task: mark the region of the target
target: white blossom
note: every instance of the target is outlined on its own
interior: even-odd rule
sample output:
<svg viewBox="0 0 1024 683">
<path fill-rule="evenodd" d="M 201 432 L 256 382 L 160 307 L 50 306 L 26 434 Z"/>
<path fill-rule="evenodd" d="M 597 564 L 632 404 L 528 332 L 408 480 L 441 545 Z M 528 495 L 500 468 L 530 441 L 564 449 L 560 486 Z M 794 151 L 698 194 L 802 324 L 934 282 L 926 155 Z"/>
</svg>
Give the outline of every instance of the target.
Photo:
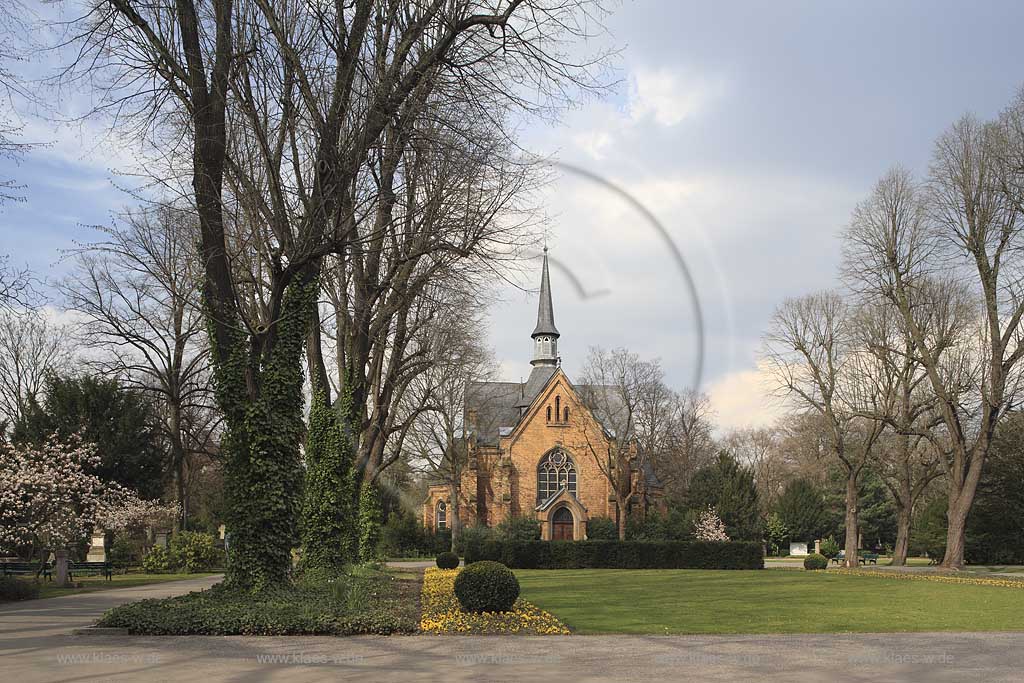
<svg viewBox="0 0 1024 683">
<path fill-rule="evenodd" d="M 694 525 L 694 534 L 696 539 L 702 541 L 728 542 L 730 540 L 725 528 L 724 524 L 713 507 L 709 506 L 706 510 L 702 511 L 699 516 Z"/>
</svg>

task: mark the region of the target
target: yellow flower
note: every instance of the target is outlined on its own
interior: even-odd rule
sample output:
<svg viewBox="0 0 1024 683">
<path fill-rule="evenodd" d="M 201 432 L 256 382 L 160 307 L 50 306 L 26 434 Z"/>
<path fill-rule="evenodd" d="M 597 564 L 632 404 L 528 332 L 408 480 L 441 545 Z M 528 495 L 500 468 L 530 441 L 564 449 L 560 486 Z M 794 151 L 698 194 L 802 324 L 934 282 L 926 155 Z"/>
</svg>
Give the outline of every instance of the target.
<svg viewBox="0 0 1024 683">
<path fill-rule="evenodd" d="M 421 631 L 429 633 L 476 633 L 487 634 L 510 633 L 549 634 L 565 635 L 570 633 L 569 629 L 551 614 L 522 599 L 518 600 L 509 613 L 488 613 L 476 614 L 463 612 L 454 593 L 454 581 L 459 571 L 428 568 L 425 573 L 421 597 L 422 613 L 420 625 Z"/>
</svg>

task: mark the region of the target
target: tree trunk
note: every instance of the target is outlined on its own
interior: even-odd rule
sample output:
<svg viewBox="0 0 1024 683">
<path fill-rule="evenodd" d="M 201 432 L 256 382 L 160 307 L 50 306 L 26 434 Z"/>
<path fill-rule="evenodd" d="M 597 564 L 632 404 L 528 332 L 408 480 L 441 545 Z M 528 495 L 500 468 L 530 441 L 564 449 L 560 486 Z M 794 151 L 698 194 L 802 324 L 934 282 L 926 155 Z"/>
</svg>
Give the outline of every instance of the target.
<svg viewBox="0 0 1024 683">
<path fill-rule="evenodd" d="M 962 494 L 956 498 L 951 498 L 947 511 L 947 519 L 948 523 L 946 551 L 940 566 L 951 569 L 962 569 L 964 562 L 966 520 L 971 507 L 971 501 Z"/>
<path fill-rule="evenodd" d="M 846 490 L 845 532 L 846 536 L 845 547 L 845 566 L 849 568 L 858 568 L 859 527 L 858 520 L 858 504 L 859 500 L 858 481 L 858 472 L 852 469 L 848 471 Z"/>
<path fill-rule="evenodd" d="M 452 484 L 449 507 L 449 527 L 451 531 L 451 549 L 454 553 L 461 528 L 461 521 L 459 509 L 460 491 L 460 486 L 457 481 Z"/>
<path fill-rule="evenodd" d="M 905 566 L 908 553 L 910 531 L 911 529 L 911 506 L 901 503 L 898 507 L 897 524 L 897 532 L 891 565 L 894 566 Z"/>
<path fill-rule="evenodd" d="M 620 541 L 626 541 L 626 517 L 627 517 L 623 500 L 620 496 L 616 496 L 617 521 L 618 529 L 618 536 Z"/>
</svg>

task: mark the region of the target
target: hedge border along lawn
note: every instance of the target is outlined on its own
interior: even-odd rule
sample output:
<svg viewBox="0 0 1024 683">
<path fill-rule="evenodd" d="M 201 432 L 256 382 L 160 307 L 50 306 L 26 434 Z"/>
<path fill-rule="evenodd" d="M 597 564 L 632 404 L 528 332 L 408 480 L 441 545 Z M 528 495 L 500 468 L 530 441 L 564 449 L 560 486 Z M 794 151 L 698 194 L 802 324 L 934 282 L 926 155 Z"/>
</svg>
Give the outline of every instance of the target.
<svg viewBox="0 0 1024 683">
<path fill-rule="evenodd" d="M 489 540 L 477 545 L 467 546 L 465 553 L 466 565 L 481 560 L 497 561 L 513 569 L 579 569 L 592 568 L 617 569 L 764 569 L 764 561 L 761 544 L 754 542 L 657 542 L 631 541 L 509 541 Z"/>
<path fill-rule="evenodd" d="M 925 577 L 903 580 L 887 572 L 807 571 L 585 570 L 516 570 L 524 598 L 563 620 L 575 632 L 586 634 L 734 634 L 965 631 L 1024 631 L 1024 591 L 1001 581 L 950 581 L 945 577 Z"/>
<path fill-rule="evenodd" d="M 332 579 L 312 579 L 256 593 L 229 589 L 220 584 L 208 590 L 165 599 L 148 599 L 119 606 L 107 612 L 98 622 L 97 626 L 127 628 L 131 634 L 142 635 L 336 635 L 414 633 L 419 625 L 419 576 L 394 575 L 373 567 L 357 566 Z"/>
<path fill-rule="evenodd" d="M 425 633 L 438 634 L 460 634 L 464 635 L 483 634 L 566 635 L 570 633 L 569 629 L 555 616 L 520 598 L 509 612 L 497 613 L 470 613 L 462 610 L 454 593 L 454 580 L 461 570 L 445 570 L 434 568 L 426 568 L 424 576 L 422 595 L 422 615 L 419 628 Z"/>
</svg>

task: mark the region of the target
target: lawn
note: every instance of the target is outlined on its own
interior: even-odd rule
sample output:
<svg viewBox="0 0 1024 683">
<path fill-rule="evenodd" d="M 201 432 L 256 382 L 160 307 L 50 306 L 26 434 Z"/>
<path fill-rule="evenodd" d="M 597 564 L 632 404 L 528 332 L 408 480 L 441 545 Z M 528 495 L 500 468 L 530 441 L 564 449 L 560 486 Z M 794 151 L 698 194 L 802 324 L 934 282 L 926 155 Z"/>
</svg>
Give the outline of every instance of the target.
<svg viewBox="0 0 1024 683">
<path fill-rule="evenodd" d="M 579 633 L 679 634 L 684 633 L 787 633 L 1024 630 L 1024 590 L 995 586 L 961 585 L 844 575 L 834 572 L 720 571 L 689 570 L 517 570 L 523 598 L 550 612 Z"/>
<path fill-rule="evenodd" d="M 120 588 L 124 588 L 179 580 L 199 578 L 211 575 L 211 573 L 171 574 L 133 574 L 114 574 L 112 581 L 100 576 L 83 576 L 75 578 L 74 583 L 83 585 L 79 587 L 58 588 L 53 581 L 41 581 L 40 598 L 46 598 L 81 593 Z"/>
</svg>

